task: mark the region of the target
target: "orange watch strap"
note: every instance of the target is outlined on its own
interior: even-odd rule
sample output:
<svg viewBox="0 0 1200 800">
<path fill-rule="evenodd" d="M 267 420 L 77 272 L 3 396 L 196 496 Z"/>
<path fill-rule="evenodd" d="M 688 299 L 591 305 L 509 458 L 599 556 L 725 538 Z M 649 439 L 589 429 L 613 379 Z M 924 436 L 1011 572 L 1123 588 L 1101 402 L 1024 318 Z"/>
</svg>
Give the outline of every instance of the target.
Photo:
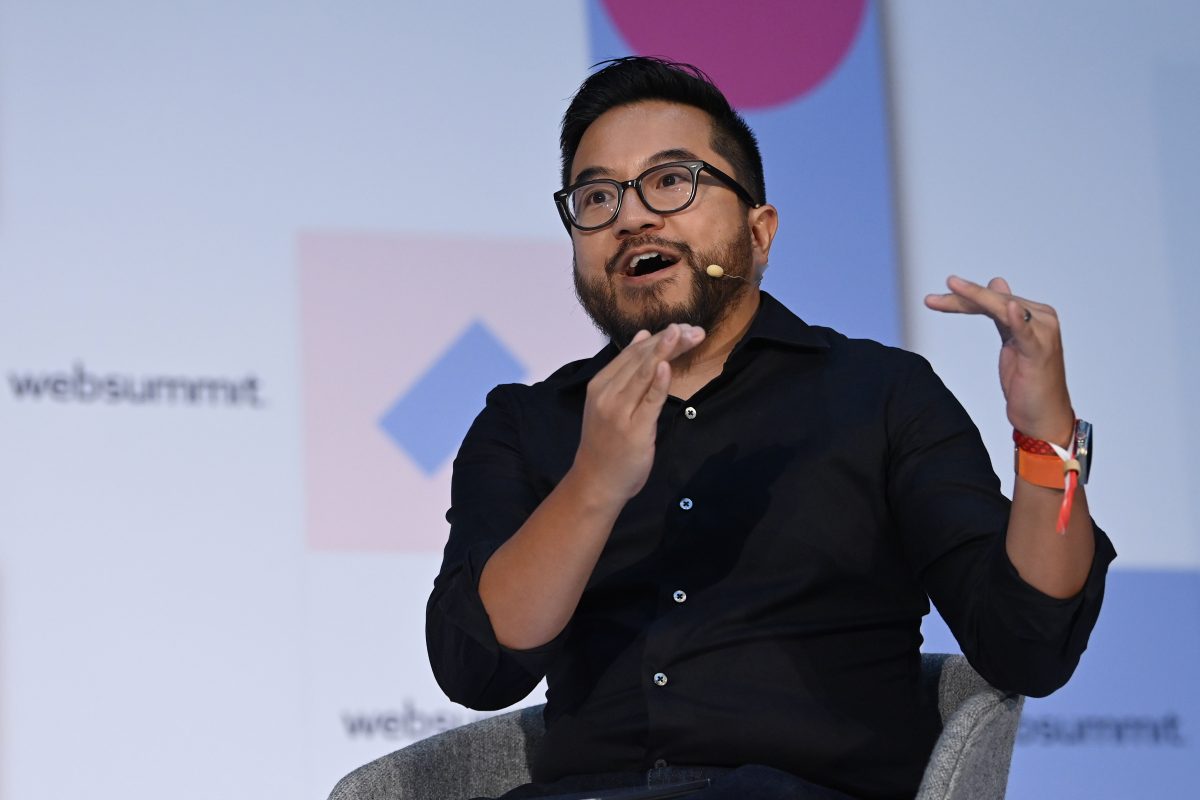
<svg viewBox="0 0 1200 800">
<path fill-rule="evenodd" d="M 1064 461 L 1056 455 L 1045 455 L 1029 452 L 1018 447 L 1014 447 L 1016 473 L 1027 482 L 1048 488 L 1064 490 Z"/>
</svg>

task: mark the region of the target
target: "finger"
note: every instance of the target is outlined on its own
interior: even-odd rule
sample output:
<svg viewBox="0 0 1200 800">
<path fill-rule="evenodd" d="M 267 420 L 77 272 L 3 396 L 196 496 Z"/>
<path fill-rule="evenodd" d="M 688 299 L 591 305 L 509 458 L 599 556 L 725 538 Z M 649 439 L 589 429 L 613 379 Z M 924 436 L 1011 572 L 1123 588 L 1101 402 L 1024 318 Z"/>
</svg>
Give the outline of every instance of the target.
<svg viewBox="0 0 1200 800">
<path fill-rule="evenodd" d="M 987 285 L 987 290 L 1004 299 L 1013 299 L 1032 310 L 1038 310 L 1050 313 L 1055 313 L 1053 308 L 1046 304 L 1023 297 L 1014 294 L 1008 282 L 1002 277 L 998 276 L 991 279 Z M 978 286 L 969 281 L 964 281 L 967 285 Z"/>
<path fill-rule="evenodd" d="M 944 295 L 931 295 L 926 298 L 926 305 L 932 309 L 948 313 L 960 313 L 988 316 L 993 322 L 1003 343 L 1008 343 L 1012 336 L 1012 332 L 1006 308 L 1008 301 L 1012 298 L 1010 288 L 1003 278 L 994 278 L 984 287 L 956 276 L 950 276 L 946 282 L 952 293 Z"/>
<path fill-rule="evenodd" d="M 664 359 L 670 361 L 700 344 L 705 339 L 705 333 L 702 328 L 685 323 L 673 323 L 643 342 L 640 348 L 633 348 L 628 358 L 635 362 L 650 358 Z M 626 381 L 632 373 L 630 369 L 622 369 L 620 374 L 614 376 L 615 381 Z"/>
<path fill-rule="evenodd" d="M 600 371 L 594 380 L 603 385 L 613 384 L 620 386 L 627 382 L 629 375 L 638 368 L 646 354 L 663 340 L 679 334 L 677 325 L 670 325 L 653 335 L 647 330 L 639 330 L 627 346 L 622 349 L 613 360 Z"/>
<path fill-rule="evenodd" d="M 948 313 L 981 314 L 986 314 L 987 310 L 981 302 L 978 294 L 968 290 L 972 288 L 983 288 L 954 275 L 948 277 L 947 284 L 951 291 L 946 293 L 932 293 L 925 296 L 925 305 L 932 309 Z"/>
<path fill-rule="evenodd" d="M 980 308 L 981 312 L 991 317 L 998 322 L 1004 320 L 1006 303 L 1009 299 L 1009 295 L 1000 293 L 992 289 L 957 276 L 951 276 L 947 281 L 947 285 L 954 294 L 974 304 Z"/>
<path fill-rule="evenodd" d="M 998 276 L 993 278 L 987 283 L 987 288 L 1000 294 L 1012 296 L 1012 292 L 1010 287 L 1006 280 L 1002 277 Z"/>
<path fill-rule="evenodd" d="M 1011 331 L 1022 330 L 1035 322 L 1040 323 L 1049 323 L 1053 329 L 1057 327 L 1057 312 L 1052 306 L 1013 294 L 1010 286 L 1004 278 L 997 276 L 990 280 L 987 288 L 998 293 L 1019 305 L 1019 312 L 1015 318 L 1011 312 L 1011 308 L 1006 308 L 1007 317 L 1003 325 L 999 322 L 996 323 L 998 328 L 1007 328 L 1009 332 L 1001 329 L 1001 334 L 1006 340 L 1012 337 Z"/>
<path fill-rule="evenodd" d="M 704 338 L 704 331 L 697 327 L 685 324 L 673 325 L 679 330 L 676 336 L 660 336 L 645 352 L 635 370 L 625 372 L 613 379 L 615 383 L 623 380 L 625 384 L 616 386 L 619 392 L 630 394 L 626 402 L 635 403 L 640 402 L 655 377 L 658 364 L 671 361 L 694 347 Z"/>
<path fill-rule="evenodd" d="M 651 382 L 641 401 L 635 408 L 632 415 L 635 423 L 656 421 L 668 396 L 671 377 L 671 369 L 668 361 L 660 361 L 656 363 Z"/>
<path fill-rule="evenodd" d="M 1035 307 L 1041 305 L 1015 297 L 1009 292 L 999 291 L 1010 287 L 1003 278 L 995 278 L 985 287 L 957 276 L 950 276 L 946 282 L 952 293 L 944 294 L 931 294 L 926 297 L 926 305 L 932 309 L 948 313 L 960 313 L 986 315 L 994 321 L 998 328 L 1007 326 L 1006 303 L 1014 299 Z"/>
<path fill-rule="evenodd" d="M 981 315 L 989 315 L 985 309 L 975 302 L 954 294 L 929 294 L 923 299 L 927 308 L 945 313 L 955 313 Z M 1057 313 L 1052 306 L 1023 298 L 1014 296 L 1005 296 L 1005 299 L 1014 299 L 1024 307 L 1029 309 L 1037 315 L 1038 313 L 1057 318 Z"/>
<path fill-rule="evenodd" d="M 678 339 L 684 335 L 684 326 L 672 323 L 654 335 L 642 338 L 637 344 L 631 344 L 621 352 L 613 362 L 615 366 L 618 359 L 621 363 L 612 373 L 611 384 L 619 391 L 633 380 L 638 372 L 642 372 L 642 384 L 648 384 L 653 372 L 655 361 L 664 361 Z"/>
<path fill-rule="evenodd" d="M 930 309 L 946 313 L 981 314 L 986 313 L 978 304 L 953 293 L 937 294 L 930 293 L 925 296 L 924 303 Z"/>
<path fill-rule="evenodd" d="M 1033 323 L 1034 316 L 1024 303 L 1014 298 L 1007 302 L 1005 311 L 1006 315 L 1005 327 L 1007 331 L 1002 330 L 1001 334 L 1006 344 L 1017 346 L 1019 351 L 1027 353 L 1038 344 L 1037 331 Z M 997 328 L 1002 326 L 997 322 Z"/>
<path fill-rule="evenodd" d="M 615 367 L 613 373 L 607 377 L 603 392 L 615 403 L 614 412 L 620 416 L 627 417 L 633 414 L 654 378 L 656 365 L 668 360 L 679 339 L 684 337 L 689 326 L 672 323 L 658 333 L 644 338 L 635 345 L 628 346 L 618 357 L 621 363 L 617 366 L 615 358 L 610 367 Z"/>
<path fill-rule="evenodd" d="M 703 342 L 706 337 L 706 333 L 704 329 L 698 326 L 684 325 L 679 339 L 667 350 L 665 358 L 670 361 L 691 350 Z"/>
<path fill-rule="evenodd" d="M 640 329 L 634 335 L 626 346 L 620 350 L 614 359 L 597 373 L 597 378 L 605 379 L 620 370 L 621 366 L 625 360 L 629 358 L 629 352 L 638 344 L 651 337 L 651 333 L 646 329 Z"/>
<path fill-rule="evenodd" d="M 625 374 L 614 380 L 613 388 L 618 399 L 619 406 L 626 409 L 631 416 L 635 416 L 643 408 L 646 395 L 652 392 L 654 383 L 659 377 L 660 364 L 667 364 L 675 358 L 699 344 L 704 339 L 704 331 L 698 327 L 681 323 L 679 337 L 663 337 L 646 356 L 635 372 Z M 624 385 L 615 385 L 615 381 L 625 379 Z M 661 408 L 661 401 L 656 407 Z"/>
<path fill-rule="evenodd" d="M 1036 312 L 1039 311 L 1045 314 L 1057 316 L 1055 309 L 1050 305 L 1014 295 L 1012 298 L 1020 303 L 1024 307 Z"/>
<path fill-rule="evenodd" d="M 1004 321 L 994 319 L 994 323 L 1003 344 L 1007 344 L 1013 340 L 1013 321 L 1006 308 L 1006 317 Z M 989 290 L 1007 298 L 1012 298 L 1011 288 L 1004 278 L 998 276 L 992 278 L 986 286 Z M 1024 310 L 1020 313 L 1024 315 Z"/>
</svg>

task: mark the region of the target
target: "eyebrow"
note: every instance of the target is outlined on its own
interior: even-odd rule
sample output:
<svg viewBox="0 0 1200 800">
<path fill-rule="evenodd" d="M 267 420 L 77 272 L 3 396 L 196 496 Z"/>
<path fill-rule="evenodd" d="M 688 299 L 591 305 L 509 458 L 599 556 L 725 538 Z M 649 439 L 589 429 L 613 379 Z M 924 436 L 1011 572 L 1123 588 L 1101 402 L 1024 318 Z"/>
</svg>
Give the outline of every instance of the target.
<svg viewBox="0 0 1200 800">
<path fill-rule="evenodd" d="M 703 160 L 694 153 L 684 148 L 673 148 L 660 151 L 643 160 L 640 172 L 658 163 L 681 160 Z M 593 166 L 581 170 L 572 183 L 576 184 L 599 178 L 608 178 L 613 176 L 613 171 L 607 167 Z"/>
</svg>

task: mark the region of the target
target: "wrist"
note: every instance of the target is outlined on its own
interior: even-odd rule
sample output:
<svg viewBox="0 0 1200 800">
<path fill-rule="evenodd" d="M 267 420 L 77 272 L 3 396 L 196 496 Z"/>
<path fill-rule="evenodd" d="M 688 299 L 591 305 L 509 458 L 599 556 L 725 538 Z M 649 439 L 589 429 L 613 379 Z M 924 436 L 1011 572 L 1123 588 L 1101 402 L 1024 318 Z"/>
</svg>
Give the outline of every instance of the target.
<svg viewBox="0 0 1200 800">
<path fill-rule="evenodd" d="M 559 489 L 570 492 L 578 508 L 592 514 L 609 515 L 616 516 L 637 490 L 630 492 L 604 470 L 595 466 L 585 458 L 578 455 L 559 485 Z"/>
<path fill-rule="evenodd" d="M 1072 408 L 1068 408 L 1064 413 L 1054 415 L 1052 419 L 1042 419 L 1037 421 L 1027 420 L 1028 425 L 1017 425 L 1014 421 L 1014 431 L 1032 440 L 1046 442 L 1065 448 L 1069 448 L 1073 439 L 1076 425 L 1078 420 Z M 1052 449 L 1047 449 L 1046 453 L 1052 453 Z"/>
</svg>

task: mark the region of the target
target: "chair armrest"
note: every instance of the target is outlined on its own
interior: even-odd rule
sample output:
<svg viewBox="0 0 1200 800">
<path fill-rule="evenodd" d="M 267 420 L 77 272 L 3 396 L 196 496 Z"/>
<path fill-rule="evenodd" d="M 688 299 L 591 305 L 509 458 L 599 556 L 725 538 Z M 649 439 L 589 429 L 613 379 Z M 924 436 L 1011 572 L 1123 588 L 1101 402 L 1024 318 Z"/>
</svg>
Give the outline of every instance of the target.
<svg viewBox="0 0 1200 800">
<path fill-rule="evenodd" d="M 542 704 L 487 718 L 419 741 L 360 767 L 343 778 L 332 791 L 328 800 L 453 800 L 498 795 L 530 780 L 530 760 L 533 749 L 544 732 Z"/>
<path fill-rule="evenodd" d="M 986 683 L 970 666 L 964 657 L 939 654 L 923 655 L 923 671 L 925 682 L 936 682 L 939 710 L 943 723 L 943 730 L 933 750 L 917 795 L 918 800 L 1002 800 L 1005 795 L 1014 742 L 1024 698 L 1019 695 L 998 690 Z"/>
</svg>

